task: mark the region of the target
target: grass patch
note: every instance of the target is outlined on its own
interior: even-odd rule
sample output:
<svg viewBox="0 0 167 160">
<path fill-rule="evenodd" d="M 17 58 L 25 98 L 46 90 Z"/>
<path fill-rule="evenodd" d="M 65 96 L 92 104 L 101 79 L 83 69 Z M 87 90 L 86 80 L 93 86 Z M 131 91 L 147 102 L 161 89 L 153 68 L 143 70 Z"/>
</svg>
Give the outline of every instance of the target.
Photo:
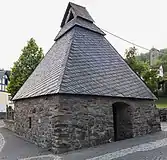
<svg viewBox="0 0 167 160">
<path fill-rule="evenodd" d="M 157 108 L 167 108 L 167 97 L 159 97 L 159 98 L 156 102 Z"/>
</svg>

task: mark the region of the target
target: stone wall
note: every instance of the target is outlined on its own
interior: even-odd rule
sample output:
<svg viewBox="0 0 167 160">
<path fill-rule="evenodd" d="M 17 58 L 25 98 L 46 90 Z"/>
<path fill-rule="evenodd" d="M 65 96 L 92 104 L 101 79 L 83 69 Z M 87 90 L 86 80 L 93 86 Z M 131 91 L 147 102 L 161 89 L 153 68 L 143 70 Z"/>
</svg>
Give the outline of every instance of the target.
<svg viewBox="0 0 167 160">
<path fill-rule="evenodd" d="M 29 140 L 42 147 L 45 148 L 51 149 L 52 145 L 52 135 L 54 124 L 53 124 L 55 117 L 58 113 L 59 104 L 58 100 L 59 96 L 44 96 L 42 97 L 33 98 L 29 99 L 26 99 L 15 102 L 15 130 L 19 135 L 24 137 Z M 30 125 L 30 117 L 31 119 L 31 128 Z"/>
<path fill-rule="evenodd" d="M 160 128 L 160 123 L 159 112 L 154 103 L 152 103 L 148 101 L 137 101 L 137 100 L 133 102 L 132 101 L 131 105 L 133 109 L 133 137 L 140 136 L 150 133 L 153 133 L 159 131 L 161 127 Z"/>
<path fill-rule="evenodd" d="M 60 106 L 59 111 L 61 115 L 57 117 L 56 122 L 57 120 L 59 121 L 58 125 L 55 125 L 55 129 L 53 137 L 53 150 L 58 152 L 79 149 L 85 147 L 93 146 L 105 143 L 107 143 L 110 141 L 114 141 L 113 118 L 112 107 L 112 103 L 111 99 L 107 98 L 88 96 L 80 96 L 64 95 L 60 95 L 59 102 L 60 102 Z M 66 146 L 66 148 L 63 147 Z"/>
<path fill-rule="evenodd" d="M 159 109 L 160 120 L 163 122 L 167 122 L 167 109 L 165 108 L 161 108 L 163 109 Z"/>
<path fill-rule="evenodd" d="M 114 133 L 113 110 L 112 105 L 117 102 L 127 103 L 130 107 L 129 113 L 131 122 L 132 123 L 131 128 L 128 133 L 134 137 L 139 136 L 158 131 L 160 131 L 160 121 L 158 111 L 155 107 L 154 102 L 145 100 L 125 99 L 113 98 L 109 97 L 89 96 L 69 95 L 57 95 L 43 96 L 34 98 L 19 100 L 15 102 L 15 129 L 18 134 L 45 148 L 50 149 L 56 153 L 61 153 L 73 150 L 97 145 L 114 141 Z M 30 116 L 31 118 L 31 128 L 30 125 Z"/>
</svg>

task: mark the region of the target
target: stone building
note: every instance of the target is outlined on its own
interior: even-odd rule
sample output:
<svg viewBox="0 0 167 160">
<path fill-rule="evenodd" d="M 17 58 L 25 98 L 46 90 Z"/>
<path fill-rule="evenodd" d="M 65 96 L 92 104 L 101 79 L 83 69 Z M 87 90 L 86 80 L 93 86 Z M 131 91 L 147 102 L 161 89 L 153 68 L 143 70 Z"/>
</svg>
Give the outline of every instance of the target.
<svg viewBox="0 0 167 160">
<path fill-rule="evenodd" d="M 93 20 L 86 8 L 72 3 L 69 3 L 62 22 L 60 31 L 56 37 L 53 45 L 39 65 L 14 97 L 15 105 L 15 131 L 20 135 L 43 147 L 50 149 L 56 153 L 60 153 L 85 147 L 93 146 L 114 141 L 121 140 L 160 131 L 160 122 L 158 112 L 155 106 L 154 101 L 156 98 L 141 79 L 136 75 L 105 37 L 105 33 L 95 25 Z"/>
</svg>

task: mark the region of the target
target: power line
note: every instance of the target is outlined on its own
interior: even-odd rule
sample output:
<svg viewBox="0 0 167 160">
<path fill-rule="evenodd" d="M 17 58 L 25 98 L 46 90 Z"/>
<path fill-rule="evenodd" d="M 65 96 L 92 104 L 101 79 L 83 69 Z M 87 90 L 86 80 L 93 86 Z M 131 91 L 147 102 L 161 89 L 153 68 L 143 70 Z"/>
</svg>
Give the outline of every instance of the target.
<svg viewBox="0 0 167 160">
<path fill-rule="evenodd" d="M 104 29 L 102 29 L 103 31 L 113 36 L 126 42 L 133 45 L 148 51 L 149 51 L 151 50 L 140 45 L 134 43 L 121 37 L 114 34 Z"/>
<path fill-rule="evenodd" d="M 107 33 L 115 37 L 128 43 L 143 49 L 149 51 L 150 53 L 150 49 L 149 49 L 137 44 L 125 39 L 110 32 L 104 29 L 100 29 Z M 164 53 L 158 50 L 159 53 L 164 54 Z"/>
</svg>

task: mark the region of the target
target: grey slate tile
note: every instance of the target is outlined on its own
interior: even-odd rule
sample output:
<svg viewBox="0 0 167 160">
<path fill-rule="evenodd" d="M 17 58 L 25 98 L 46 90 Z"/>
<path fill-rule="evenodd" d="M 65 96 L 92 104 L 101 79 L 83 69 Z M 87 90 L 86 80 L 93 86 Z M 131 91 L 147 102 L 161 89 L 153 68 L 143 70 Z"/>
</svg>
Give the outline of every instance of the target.
<svg viewBox="0 0 167 160">
<path fill-rule="evenodd" d="M 75 9 L 77 15 L 81 15 L 68 23 L 64 24 L 57 36 L 54 44 L 32 74 L 27 80 L 15 96 L 14 100 L 50 94 L 57 94 L 61 93 L 105 96 L 124 97 L 131 98 L 152 99 L 156 98 L 143 82 L 131 69 L 111 44 L 107 40 L 104 36 L 104 34 L 92 21 L 84 20 L 84 18 L 79 18 L 84 15 L 89 16 L 85 13 L 80 13 L 85 11 L 85 7 L 81 12 L 76 7 Z"/>
</svg>

